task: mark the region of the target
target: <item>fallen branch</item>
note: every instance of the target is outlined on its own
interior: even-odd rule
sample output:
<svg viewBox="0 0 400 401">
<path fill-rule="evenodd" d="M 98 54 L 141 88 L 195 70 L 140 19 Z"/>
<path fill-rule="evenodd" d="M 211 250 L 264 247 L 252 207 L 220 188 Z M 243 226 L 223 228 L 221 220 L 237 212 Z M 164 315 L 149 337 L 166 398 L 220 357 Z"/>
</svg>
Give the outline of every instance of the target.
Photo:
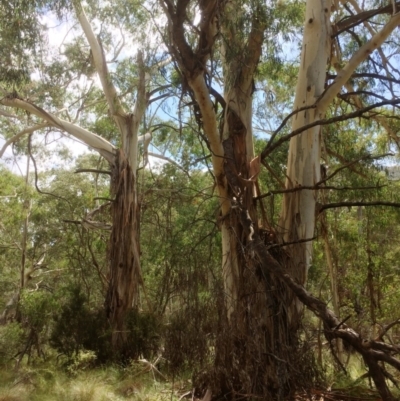
<svg viewBox="0 0 400 401">
<path fill-rule="evenodd" d="M 313 313 L 320 318 L 323 324 L 325 336 L 329 342 L 337 338 L 341 339 L 362 356 L 365 363 L 368 367 L 369 373 L 375 384 L 375 385 L 381 396 L 383 401 L 396 401 L 386 382 L 387 377 L 385 368 L 381 365 L 382 361 L 388 364 L 400 371 L 400 360 L 394 357 L 393 355 L 400 352 L 400 348 L 380 341 L 372 340 L 363 337 L 344 322 L 348 319 L 340 320 L 327 306 L 322 300 L 311 294 L 300 284 L 295 281 L 284 269 L 281 265 L 269 252 L 268 248 L 257 233 L 252 233 L 253 240 L 248 243 L 249 250 L 260 267 L 261 272 L 265 280 L 272 274 L 286 285 L 305 306 Z M 248 235 L 249 228 L 248 219 L 249 213 L 243 208 L 239 214 L 242 226 Z"/>
<path fill-rule="evenodd" d="M 400 371 L 400 361 L 391 355 L 389 349 L 384 349 L 389 345 L 384 343 L 366 339 L 344 323 L 341 322 L 323 301 L 309 293 L 303 286 L 295 282 L 293 278 L 283 270 L 282 266 L 270 254 L 261 239 L 256 236 L 255 240 L 250 243 L 249 246 L 256 256 L 266 280 L 270 272 L 287 285 L 304 305 L 318 317 L 322 320 L 325 334 L 328 340 L 335 338 L 340 338 L 353 347 L 355 351 L 362 355 L 364 361 L 369 368 L 369 372 L 381 396 L 383 401 L 394 401 L 395 399 L 388 388 L 383 370 L 379 362 L 386 362 Z"/>
</svg>

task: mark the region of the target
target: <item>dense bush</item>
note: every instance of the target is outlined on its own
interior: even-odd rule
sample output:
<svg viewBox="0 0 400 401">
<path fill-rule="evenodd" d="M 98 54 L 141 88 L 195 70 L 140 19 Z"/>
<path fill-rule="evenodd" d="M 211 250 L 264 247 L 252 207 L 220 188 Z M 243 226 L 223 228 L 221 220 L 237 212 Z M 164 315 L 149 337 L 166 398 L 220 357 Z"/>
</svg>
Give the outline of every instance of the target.
<svg viewBox="0 0 400 401">
<path fill-rule="evenodd" d="M 20 324 L 16 322 L 12 322 L 0 327 L 0 366 L 9 363 L 18 353 L 24 342 L 25 337 L 24 330 Z"/>
<path fill-rule="evenodd" d="M 111 331 L 104 310 L 100 308 L 94 310 L 90 309 L 86 298 L 78 286 L 69 290 L 69 295 L 61 308 L 61 312 L 54 317 L 54 325 L 49 343 L 62 355 L 66 356 L 70 363 L 82 350 L 92 351 L 96 354 L 97 362 L 102 363 L 109 361 L 124 362 L 141 357 L 150 358 L 157 349 L 159 340 L 158 325 L 155 318 L 150 314 L 141 313 L 136 311 L 131 311 L 127 319 L 126 327 L 128 339 L 126 348 L 118 356 L 111 350 Z"/>
<path fill-rule="evenodd" d="M 68 289 L 66 298 L 58 314 L 53 317 L 54 324 L 50 339 L 51 346 L 57 350 L 60 354 L 66 356 L 70 361 L 81 351 L 86 349 L 95 352 L 99 361 L 104 361 L 110 358 L 109 341 L 107 334 L 106 320 L 104 315 L 100 312 L 95 310 L 90 310 L 86 297 L 78 286 Z"/>
</svg>

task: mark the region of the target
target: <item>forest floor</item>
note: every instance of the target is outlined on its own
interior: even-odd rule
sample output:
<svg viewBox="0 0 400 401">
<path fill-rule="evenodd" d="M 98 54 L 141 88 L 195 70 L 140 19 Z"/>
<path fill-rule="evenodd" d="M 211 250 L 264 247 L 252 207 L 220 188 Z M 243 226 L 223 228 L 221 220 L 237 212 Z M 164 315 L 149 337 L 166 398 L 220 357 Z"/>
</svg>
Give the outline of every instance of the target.
<svg viewBox="0 0 400 401">
<path fill-rule="evenodd" d="M 75 369 L 77 371 L 67 371 L 59 369 L 48 363 L 22 367 L 17 370 L 13 367 L 9 369 L 0 368 L 0 401 L 135 401 L 177 401 L 190 390 L 190 380 L 182 379 L 173 382 L 157 378 L 153 372 L 140 364 L 135 364 L 128 368 L 123 368 L 112 366 L 101 368 Z"/>
<path fill-rule="evenodd" d="M 0 401 L 177 401 L 198 400 L 192 396 L 190 376 L 173 380 L 166 378 L 144 361 L 131 364 L 127 367 L 110 366 L 101 368 L 94 368 L 82 361 L 74 365 L 62 369 L 53 361 L 35 363 L 28 366 L 24 365 L 17 369 L 13 366 L 5 367 L 0 367 Z M 312 389 L 306 392 L 298 392 L 294 400 L 298 401 L 373 401 L 381 400 L 377 392 L 364 385 L 352 386 L 348 382 L 346 386 L 323 390 L 319 389 Z"/>
</svg>

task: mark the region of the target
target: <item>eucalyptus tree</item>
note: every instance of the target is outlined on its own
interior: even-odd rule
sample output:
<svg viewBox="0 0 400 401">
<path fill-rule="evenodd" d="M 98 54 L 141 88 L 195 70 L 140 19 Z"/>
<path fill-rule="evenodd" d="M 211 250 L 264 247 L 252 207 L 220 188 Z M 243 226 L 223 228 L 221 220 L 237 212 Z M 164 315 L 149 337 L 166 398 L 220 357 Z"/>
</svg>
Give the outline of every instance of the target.
<svg viewBox="0 0 400 401">
<path fill-rule="evenodd" d="M 304 304 L 322 319 L 330 338 L 339 337 L 352 344 L 363 356 L 373 378 L 384 399 L 393 399 L 384 379 L 384 372 L 378 365 L 379 358 L 399 368 L 399 361 L 388 357 L 389 345 L 377 344 L 362 348 L 362 337 L 342 323 L 324 304 L 304 290 L 310 265 L 317 214 L 332 206 L 319 204 L 318 190 L 334 175 L 321 175 L 321 152 L 323 148 L 323 126 L 368 113 L 375 108 L 398 104 L 397 92 L 391 87 L 384 90 L 378 103 L 373 92 L 362 91 L 361 84 L 354 92 L 348 93 L 349 81 L 355 77 L 376 78 L 371 84 L 398 81 L 397 72 L 389 60 L 390 54 L 398 54 L 398 48 L 388 39 L 400 21 L 397 4 L 372 10 L 360 10 L 356 3 L 350 7 L 339 2 L 307 0 L 302 45 L 298 63 L 298 84 L 293 90 L 293 112 L 282 123 L 282 127 L 291 118 L 292 124 L 291 133 L 278 137 L 281 126 L 271 137 L 268 144 L 256 158 L 253 148 L 252 98 L 257 78 L 257 68 L 263 49 L 267 50 L 281 29 L 278 22 L 284 20 L 296 3 L 270 3 L 226 1 L 159 0 L 169 23 L 165 39 L 188 94 L 192 97 L 211 157 L 214 178 L 220 204 L 219 222 L 222 235 L 222 266 L 225 290 L 226 324 L 225 338 L 217 348 L 216 367 L 220 390 L 283 399 L 296 381 L 296 370 L 303 364 L 296 353 L 298 329 Z M 282 206 L 278 226 L 271 227 L 256 206 L 259 195 L 256 183 L 260 168 L 273 151 L 290 139 Z M 338 95 L 347 102 L 342 115 L 336 106 Z M 382 24 L 366 32 L 360 28 L 364 24 Z M 260 238 L 266 233 L 274 239 L 274 246 Z M 326 77 L 333 67 L 338 70 L 327 83 Z M 373 357 L 369 349 L 385 351 Z M 389 114 L 389 109 L 385 108 L 382 114 Z M 354 103 L 359 108 L 351 112 Z M 201 16 L 196 24 L 195 15 Z"/>
<path fill-rule="evenodd" d="M 110 171 L 95 171 L 99 174 L 107 174 L 111 176 L 110 198 L 97 207 L 101 209 L 111 208 L 112 225 L 99 227 L 111 230 L 108 251 L 109 268 L 108 287 L 105 305 L 112 329 L 112 341 L 115 350 L 122 350 L 125 341 L 124 318 L 130 308 L 138 306 L 139 288 L 142 282 L 139 255 L 139 211 L 136 173 L 139 166 L 139 144 L 143 144 L 145 152 L 151 139 L 150 132 L 139 136 L 141 123 L 152 94 L 157 93 L 157 87 L 150 84 L 150 76 L 158 71 L 157 61 L 151 61 L 151 49 L 147 47 L 145 56 L 143 49 L 136 50 L 127 44 L 128 40 L 145 40 L 145 36 L 137 33 L 131 24 L 142 24 L 146 27 L 146 21 L 132 4 L 124 4 L 113 14 L 107 4 L 98 7 L 93 3 L 90 8 L 93 19 L 100 18 L 103 25 L 98 30 L 90 22 L 81 3 L 75 0 L 71 9 L 59 5 L 62 15 L 72 17 L 81 36 L 76 35 L 72 41 L 61 44 L 59 55 L 44 52 L 36 59 L 36 69 L 30 68 L 24 85 L 16 86 L 16 82 L 1 81 L 2 128 L 16 134 L 9 136 L 0 153 L 4 154 L 6 147 L 33 133 L 48 135 L 57 131 L 76 139 L 101 155 L 109 163 Z M 96 214 L 96 209 L 83 218 L 82 225 L 96 227 L 96 222 L 91 221 Z M 26 18 L 27 9 L 21 8 L 21 15 Z M 41 4 L 35 4 L 33 11 L 40 10 Z M 35 27 L 42 24 L 35 20 Z"/>
</svg>

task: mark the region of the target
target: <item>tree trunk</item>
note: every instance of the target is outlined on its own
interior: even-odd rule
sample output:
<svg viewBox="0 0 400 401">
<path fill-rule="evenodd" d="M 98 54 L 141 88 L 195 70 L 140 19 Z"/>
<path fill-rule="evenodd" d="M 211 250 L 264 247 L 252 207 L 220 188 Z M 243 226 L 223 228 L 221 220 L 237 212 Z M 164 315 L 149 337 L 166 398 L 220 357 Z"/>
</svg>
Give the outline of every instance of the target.
<svg viewBox="0 0 400 401">
<path fill-rule="evenodd" d="M 319 97 L 323 95 L 328 57 L 330 50 L 330 16 L 331 2 L 327 0 L 307 0 L 305 26 L 303 40 L 300 66 L 294 106 L 294 110 L 310 105 L 310 109 L 297 113 L 292 119 L 292 131 L 311 123 L 322 118 L 315 106 Z M 292 277 L 296 279 L 301 285 L 305 285 L 312 255 L 312 238 L 314 237 L 316 206 L 318 191 L 306 189 L 284 194 L 280 225 L 280 236 L 284 242 L 295 243 L 284 248 L 289 256 L 285 264 Z M 287 170 L 286 188 L 315 187 L 320 180 L 320 127 L 316 126 L 292 138 L 290 142 Z M 300 322 L 303 307 L 299 301 L 288 297 L 285 302 L 288 307 L 289 329 L 296 331 Z"/>
<path fill-rule="evenodd" d="M 114 200 L 112 204 L 112 219 L 113 223 L 109 247 L 109 286 L 105 303 L 107 315 L 110 321 L 112 329 L 112 339 L 113 349 L 119 352 L 125 352 L 124 348 L 127 338 L 127 334 L 124 328 L 126 315 L 132 307 L 137 307 L 138 301 L 139 287 L 142 282 L 139 259 L 138 218 L 139 210 L 137 202 L 135 176 L 124 152 L 120 150 L 117 155 L 115 164 L 112 169 L 111 184 L 111 192 Z"/>
<path fill-rule="evenodd" d="M 224 124 L 223 142 L 225 163 L 224 170 L 228 182 L 229 196 L 232 206 L 229 213 L 223 218 L 221 231 L 223 248 L 223 273 L 225 294 L 226 316 L 222 316 L 223 328 L 219 338 L 215 365 L 218 382 L 216 388 L 223 393 L 237 393 L 237 400 L 245 395 L 282 400 L 287 398 L 291 390 L 311 378 L 303 375 L 303 371 L 310 367 L 304 359 L 299 359 L 297 333 L 288 326 L 290 290 L 277 278 L 261 268 L 260 261 L 251 249 L 253 241 L 262 234 L 267 238 L 270 227 L 252 223 L 258 221 L 256 205 L 253 198 L 256 178 L 252 178 L 254 167 L 259 159 L 249 162 L 253 151 L 249 146 L 248 135 L 251 135 L 251 114 L 246 110 L 251 109 L 251 91 L 237 90 L 229 93 L 229 104 L 245 104 L 249 107 L 237 110 L 227 106 Z M 281 258 L 278 252 L 275 257 Z"/>
<path fill-rule="evenodd" d="M 193 51 L 185 40 L 183 28 L 186 2 L 178 2 L 176 10 L 168 0 L 163 3 L 170 22 L 171 50 L 178 60 L 181 71 L 193 93 L 201 114 L 201 123 L 211 151 L 214 174 L 221 207 L 222 262 L 225 308 L 221 308 L 221 328 L 216 349 L 215 371 L 206 380 L 220 394 L 229 394 L 232 399 L 254 396 L 264 398 L 284 399 L 290 391 L 291 385 L 299 379 L 296 375 L 300 361 L 291 357 L 297 344 L 288 325 L 287 303 L 282 303 L 289 291 L 277 278 L 260 268 L 260 262 L 251 249 L 251 244 L 262 229 L 270 229 L 270 227 L 259 227 L 254 194 L 259 165 L 259 158 L 254 158 L 252 131 L 252 108 L 253 78 L 261 52 L 265 27 L 262 13 L 253 14 L 250 31 L 246 40 L 236 34 L 244 20 L 240 16 L 240 4 L 235 1 L 227 2 L 220 24 L 224 39 L 228 45 L 222 49 L 224 73 L 224 102 L 219 101 L 224 109 L 223 120 L 218 129 L 217 116 L 204 75 L 208 54 L 205 50 L 210 49 L 216 36 L 215 25 L 216 2 L 209 0 L 201 3 L 202 18 L 199 27 L 201 31 L 198 50 Z"/>
<path fill-rule="evenodd" d="M 122 357 L 128 357 L 127 333 L 125 329 L 125 319 L 129 310 L 137 307 L 140 286 L 142 282 L 140 264 L 139 239 L 139 212 L 136 188 L 136 176 L 138 152 L 138 134 L 140 122 L 143 116 L 148 103 L 148 96 L 146 92 L 146 85 L 145 68 L 142 53 L 138 52 L 137 60 L 139 73 L 136 102 L 133 113 L 126 113 L 110 77 L 104 52 L 99 38 L 94 33 L 80 2 L 76 0 L 74 4 L 76 14 L 92 51 L 93 59 L 108 105 L 109 110 L 120 132 L 122 141 L 122 149 L 117 150 L 115 156 L 111 161 L 111 194 L 113 198 L 112 207 L 112 230 L 109 245 L 109 286 L 105 302 L 106 313 L 112 329 L 112 346 L 114 351 Z M 146 135 L 141 138 L 146 142 Z"/>
</svg>

